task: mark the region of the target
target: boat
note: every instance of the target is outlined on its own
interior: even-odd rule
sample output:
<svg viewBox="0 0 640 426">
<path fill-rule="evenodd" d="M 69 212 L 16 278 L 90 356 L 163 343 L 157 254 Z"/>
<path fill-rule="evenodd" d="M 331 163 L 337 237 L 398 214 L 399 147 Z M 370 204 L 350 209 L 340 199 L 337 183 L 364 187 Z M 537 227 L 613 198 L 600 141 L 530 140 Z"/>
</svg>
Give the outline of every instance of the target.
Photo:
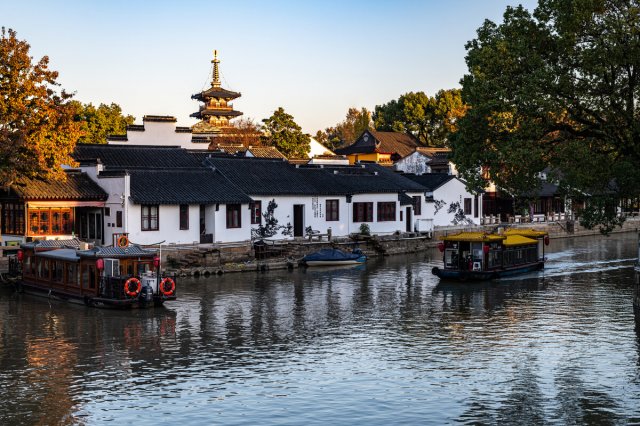
<svg viewBox="0 0 640 426">
<path fill-rule="evenodd" d="M 442 279 L 465 281 L 470 280 L 488 280 L 521 274 L 542 269 L 545 261 L 544 247 L 549 244 L 549 237 L 547 232 L 530 229 L 511 229 L 498 234 L 481 232 L 462 232 L 455 234 L 441 237 L 437 247 L 443 254 L 444 268 L 434 267 L 432 273 Z"/>
<path fill-rule="evenodd" d="M 71 240 L 46 240 L 23 243 L 17 255 L 20 278 L 17 282 L 17 288 L 23 292 L 98 307 L 123 308 L 160 306 L 167 301 L 176 300 L 176 276 L 161 276 L 160 271 L 160 262 L 155 252 L 133 245 L 122 247 L 97 247 L 82 250 L 78 239 Z"/>
<path fill-rule="evenodd" d="M 301 263 L 307 266 L 325 266 L 348 265 L 361 264 L 367 261 L 367 256 L 358 248 L 354 248 L 351 253 L 348 253 L 339 249 L 327 248 L 328 249 L 323 249 L 305 256 L 302 258 Z"/>
</svg>

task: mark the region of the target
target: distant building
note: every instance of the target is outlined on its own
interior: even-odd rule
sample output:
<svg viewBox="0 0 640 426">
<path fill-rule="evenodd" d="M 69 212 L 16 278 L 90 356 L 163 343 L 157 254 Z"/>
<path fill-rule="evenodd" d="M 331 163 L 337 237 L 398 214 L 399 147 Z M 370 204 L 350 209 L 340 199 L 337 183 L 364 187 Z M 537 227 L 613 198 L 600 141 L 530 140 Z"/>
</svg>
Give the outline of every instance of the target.
<svg viewBox="0 0 640 426">
<path fill-rule="evenodd" d="M 410 134 L 399 132 L 385 132 L 368 129 L 352 144 L 343 148 L 336 149 L 335 153 L 339 155 L 346 155 L 349 159 L 350 164 L 363 161 L 370 162 L 374 162 L 383 165 L 390 165 L 402 158 L 414 152 L 419 145 L 417 139 Z"/>
<path fill-rule="evenodd" d="M 107 137 L 107 144 L 112 145 L 160 146 L 174 146 L 189 149 L 207 149 L 209 144 L 209 140 L 205 138 L 199 138 L 192 136 L 192 131 L 190 127 L 177 126 L 177 117 L 169 116 L 145 115 L 143 118 L 143 125 L 137 124 L 127 126 L 125 135 L 111 135 Z"/>
<path fill-rule="evenodd" d="M 450 163 L 449 158 L 451 154 L 451 150 L 447 148 L 417 147 L 414 152 L 402 158 L 395 163 L 396 170 L 408 173 L 412 173 L 418 175 L 426 173 L 436 173 L 455 174 L 455 167 Z"/>
</svg>

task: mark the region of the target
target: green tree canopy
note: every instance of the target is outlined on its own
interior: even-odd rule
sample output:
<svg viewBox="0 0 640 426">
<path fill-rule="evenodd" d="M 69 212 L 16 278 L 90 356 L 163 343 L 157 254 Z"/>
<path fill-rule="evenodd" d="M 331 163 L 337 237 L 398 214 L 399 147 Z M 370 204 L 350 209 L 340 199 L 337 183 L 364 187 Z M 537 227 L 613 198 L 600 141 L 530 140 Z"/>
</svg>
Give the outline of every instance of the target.
<svg viewBox="0 0 640 426">
<path fill-rule="evenodd" d="M 305 158 L 310 150 L 310 135 L 303 133 L 301 127 L 294 121 L 294 117 L 284 111 L 283 107 L 279 107 L 271 117 L 262 120 L 264 135 L 260 138 L 265 146 L 273 146 L 288 158 Z"/>
<path fill-rule="evenodd" d="M 327 128 L 323 131 L 316 132 L 316 140 L 328 148 L 332 150 L 351 144 L 366 130 L 370 128 L 372 124 L 371 117 L 371 113 L 365 108 L 358 109 L 356 108 L 349 108 L 345 120 L 332 127 Z"/>
<path fill-rule="evenodd" d="M 121 107 L 118 104 L 112 103 L 108 105 L 101 103 L 97 108 L 91 104 L 83 104 L 77 101 L 71 101 L 76 109 L 74 119 L 81 124 L 82 135 L 78 142 L 81 143 L 106 143 L 107 135 L 126 134 L 126 126 L 134 123 L 135 119 L 132 115 L 123 115 Z"/>
<path fill-rule="evenodd" d="M 460 89 L 451 89 L 449 90 L 440 90 L 434 97 L 430 97 L 423 92 L 410 92 L 400 96 L 398 100 L 393 100 L 383 105 L 376 106 L 373 115 L 374 127 L 378 130 L 387 131 L 408 132 L 414 135 L 419 141 L 428 146 L 443 147 L 448 146 L 448 139 L 452 132 L 456 130 L 456 123 L 465 114 L 467 107 L 462 101 Z"/>
<path fill-rule="evenodd" d="M 48 179 L 66 179 L 62 164 L 76 165 L 71 156 L 80 133 L 80 124 L 73 120 L 74 108 L 70 101 L 72 96 L 63 90 L 58 90 L 59 85 L 56 81 L 58 73 L 48 68 L 49 57 L 45 56 L 35 63 L 29 53 L 30 46 L 26 41 L 18 40 L 15 31 L 3 27 L 1 31 L 0 46 L 0 185 L 7 187 L 21 177 Z"/>
<path fill-rule="evenodd" d="M 487 21 L 477 30 L 477 38 L 467 43 L 469 73 L 462 78 L 463 100 L 473 106 L 459 122 L 459 131 L 452 140 L 453 159 L 462 175 L 476 189 L 483 188 L 487 178 L 514 194 L 524 194 L 539 185 L 538 174 L 548 166 L 570 195 L 589 194 L 598 198 L 637 197 L 640 187 L 640 125 L 637 105 L 640 93 L 640 10 L 637 0 L 541 0 L 533 14 L 521 7 L 507 7 L 502 25 Z M 601 210 L 598 214 L 585 214 L 587 225 L 602 224 L 605 230 L 617 221 L 614 207 L 603 211 L 602 206 L 616 205 L 599 199 L 590 205 Z"/>
</svg>

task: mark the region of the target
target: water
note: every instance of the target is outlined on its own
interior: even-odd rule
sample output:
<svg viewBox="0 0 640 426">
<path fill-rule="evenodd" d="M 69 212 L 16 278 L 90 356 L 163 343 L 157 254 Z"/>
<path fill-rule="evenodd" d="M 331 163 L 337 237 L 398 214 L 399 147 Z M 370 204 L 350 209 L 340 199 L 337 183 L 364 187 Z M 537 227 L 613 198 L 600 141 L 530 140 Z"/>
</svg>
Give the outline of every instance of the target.
<svg viewBox="0 0 640 426">
<path fill-rule="evenodd" d="M 484 284 L 442 285 L 429 271 L 440 263 L 438 251 L 374 260 L 361 267 L 239 274 L 203 279 L 181 279 L 180 301 L 164 309 L 122 312 L 91 309 L 5 291 L 0 291 L 0 378 L 4 399 L 0 409 L 0 424 L 306 424 L 600 424 L 640 424 L 640 331 L 636 331 L 631 302 L 636 235 L 626 234 L 603 239 L 592 237 L 552 241 L 546 271 Z"/>
</svg>

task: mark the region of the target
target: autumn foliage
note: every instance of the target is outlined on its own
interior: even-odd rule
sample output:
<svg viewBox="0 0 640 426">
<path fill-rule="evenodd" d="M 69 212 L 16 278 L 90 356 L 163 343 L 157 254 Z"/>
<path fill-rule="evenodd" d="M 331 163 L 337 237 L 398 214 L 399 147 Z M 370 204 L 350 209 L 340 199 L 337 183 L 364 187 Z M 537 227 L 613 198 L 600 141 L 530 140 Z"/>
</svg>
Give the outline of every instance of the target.
<svg viewBox="0 0 640 426">
<path fill-rule="evenodd" d="M 7 187 L 20 178 L 24 177 L 46 179 L 64 179 L 65 175 L 61 165 L 76 165 L 70 156 L 80 135 L 80 124 L 74 120 L 75 108 L 70 102 L 72 95 L 60 89 L 56 81 L 58 73 L 48 68 L 49 58 L 45 56 L 35 63 L 29 53 L 30 46 L 26 41 L 18 40 L 15 31 L 3 27 L 1 31 L 0 46 L 0 185 Z"/>
</svg>

